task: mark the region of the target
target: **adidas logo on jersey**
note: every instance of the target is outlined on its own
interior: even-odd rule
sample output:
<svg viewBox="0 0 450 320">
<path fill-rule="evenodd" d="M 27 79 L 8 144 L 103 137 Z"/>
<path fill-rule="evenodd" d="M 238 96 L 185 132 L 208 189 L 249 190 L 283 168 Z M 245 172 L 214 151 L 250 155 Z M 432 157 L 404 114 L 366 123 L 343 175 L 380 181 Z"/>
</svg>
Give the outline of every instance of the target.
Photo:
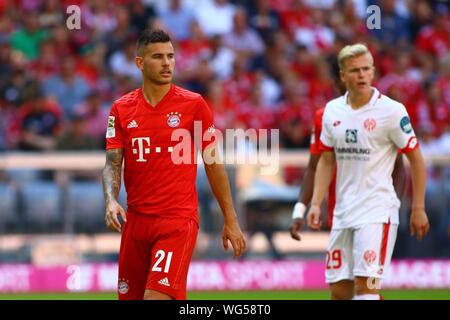
<svg viewBox="0 0 450 320">
<path fill-rule="evenodd" d="M 137 122 L 135 120 L 131 121 L 128 125 L 127 128 L 137 128 L 138 126 Z"/>
<path fill-rule="evenodd" d="M 170 285 L 167 277 L 166 277 L 162 279 L 157 283 L 164 285 L 164 286 L 168 286 L 169 287 Z"/>
</svg>

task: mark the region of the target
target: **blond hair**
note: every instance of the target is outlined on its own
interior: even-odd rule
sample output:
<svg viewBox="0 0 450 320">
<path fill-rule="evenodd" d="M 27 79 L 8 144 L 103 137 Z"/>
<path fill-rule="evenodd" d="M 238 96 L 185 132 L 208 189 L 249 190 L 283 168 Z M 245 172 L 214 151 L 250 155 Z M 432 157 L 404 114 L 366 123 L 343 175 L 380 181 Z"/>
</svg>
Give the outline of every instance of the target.
<svg viewBox="0 0 450 320">
<path fill-rule="evenodd" d="M 344 68 L 344 64 L 347 59 L 355 57 L 366 54 L 368 54 L 370 57 L 373 66 L 373 64 L 374 60 L 372 55 L 366 45 L 365 45 L 361 43 L 355 43 L 357 44 L 349 45 L 346 46 L 339 52 L 338 57 L 338 63 L 339 67 L 341 70 Z"/>
</svg>

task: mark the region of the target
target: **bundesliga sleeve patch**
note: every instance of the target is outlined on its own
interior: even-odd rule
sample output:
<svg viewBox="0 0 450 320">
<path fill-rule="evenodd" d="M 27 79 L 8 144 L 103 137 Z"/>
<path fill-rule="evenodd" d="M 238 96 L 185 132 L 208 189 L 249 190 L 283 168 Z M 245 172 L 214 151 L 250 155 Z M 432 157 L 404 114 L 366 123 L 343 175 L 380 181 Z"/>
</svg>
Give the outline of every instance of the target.
<svg viewBox="0 0 450 320">
<path fill-rule="evenodd" d="M 412 130 L 412 126 L 409 117 L 405 116 L 401 119 L 400 124 L 401 129 L 404 133 L 409 134 Z"/>
<path fill-rule="evenodd" d="M 106 138 L 111 138 L 115 137 L 115 128 L 107 128 L 106 134 Z"/>
<path fill-rule="evenodd" d="M 108 119 L 108 123 L 106 133 L 106 138 L 111 138 L 115 137 L 115 116 L 109 116 Z"/>
</svg>

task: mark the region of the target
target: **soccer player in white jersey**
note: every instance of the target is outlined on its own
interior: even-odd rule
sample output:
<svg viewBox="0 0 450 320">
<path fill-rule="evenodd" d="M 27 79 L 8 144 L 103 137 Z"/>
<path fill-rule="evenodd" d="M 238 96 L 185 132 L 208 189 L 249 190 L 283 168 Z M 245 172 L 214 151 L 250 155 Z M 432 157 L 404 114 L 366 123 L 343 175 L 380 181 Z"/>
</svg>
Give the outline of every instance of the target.
<svg viewBox="0 0 450 320">
<path fill-rule="evenodd" d="M 404 153 L 410 162 L 413 186 L 412 209 L 410 220 L 410 232 L 412 237 L 416 233 L 419 241 L 429 232 L 429 222 L 424 208 L 426 176 L 424 161 L 407 112 L 403 105 L 383 95 L 371 85 L 374 75 L 374 66 L 373 57 L 365 45 L 355 44 L 344 47 L 338 55 L 338 61 L 341 79 L 345 84 L 347 91 L 344 95 L 327 103 L 323 117 L 321 140 L 324 149 L 316 171 L 313 196 L 307 218 L 307 225 L 313 229 L 320 229 L 320 207 L 333 175 L 333 167 L 337 165 L 336 203 L 334 211 L 333 225 L 328 243 L 326 261 L 326 281 L 330 286 L 332 299 L 379 300 L 380 280 L 386 267 L 390 262 L 395 242 L 399 220 L 398 214 L 400 202 L 395 193 L 391 176 L 398 149 Z"/>
</svg>

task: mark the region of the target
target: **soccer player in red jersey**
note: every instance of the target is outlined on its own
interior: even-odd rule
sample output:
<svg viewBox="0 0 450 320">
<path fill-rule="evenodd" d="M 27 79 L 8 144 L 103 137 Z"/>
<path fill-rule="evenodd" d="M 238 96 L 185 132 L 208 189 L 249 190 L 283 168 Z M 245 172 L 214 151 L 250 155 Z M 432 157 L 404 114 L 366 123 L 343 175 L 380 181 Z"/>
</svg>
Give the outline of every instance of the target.
<svg viewBox="0 0 450 320">
<path fill-rule="evenodd" d="M 143 86 L 119 98 L 113 105 L 109 116 L 106 137 L 106 163 L 103 172 L 103 181 L 106 210 L 105 222 L 108 227 L 122 233 L 120 246 L 118 294 L 120 299 L 146 299 L 150 300 L 173 299 L 186 299 L 186 288 L 188 269 L 195 245 L 198 231 L 198 201 L 195 185 L 197 165 L 196 161 L 197 147 L 201 150 L 202 156 L 217 155 L 215 148 L 213 118 L 211 110 L 200 95 L 172 84 L 175 61 L 174 49 L 169 36 L 163 30 L 147 30 L 138 38 L 136 64 L 143 74 Z M 205 161 L 205 169 L 213 192 L 223 212 L 224 224 L 222 235 L 223 245 L 226 251 L 230 240 L 236 258 L 246 249 L 246 241 L 238 223 L 231 196 L 227 175 L 223 165 L 216 161 Z M 124 182 L 127 193 L 127 213 L 119 204 L 117 200 L 121 183 L 122 162 L 124 162 Z M 193 132 L 197 122 L 201 123 L 201 135 L 210 133 L 210 141 L 196 139 Z M 188 142 L 180 138 L 186 133 L 190 134 Z"/>
</svg>

